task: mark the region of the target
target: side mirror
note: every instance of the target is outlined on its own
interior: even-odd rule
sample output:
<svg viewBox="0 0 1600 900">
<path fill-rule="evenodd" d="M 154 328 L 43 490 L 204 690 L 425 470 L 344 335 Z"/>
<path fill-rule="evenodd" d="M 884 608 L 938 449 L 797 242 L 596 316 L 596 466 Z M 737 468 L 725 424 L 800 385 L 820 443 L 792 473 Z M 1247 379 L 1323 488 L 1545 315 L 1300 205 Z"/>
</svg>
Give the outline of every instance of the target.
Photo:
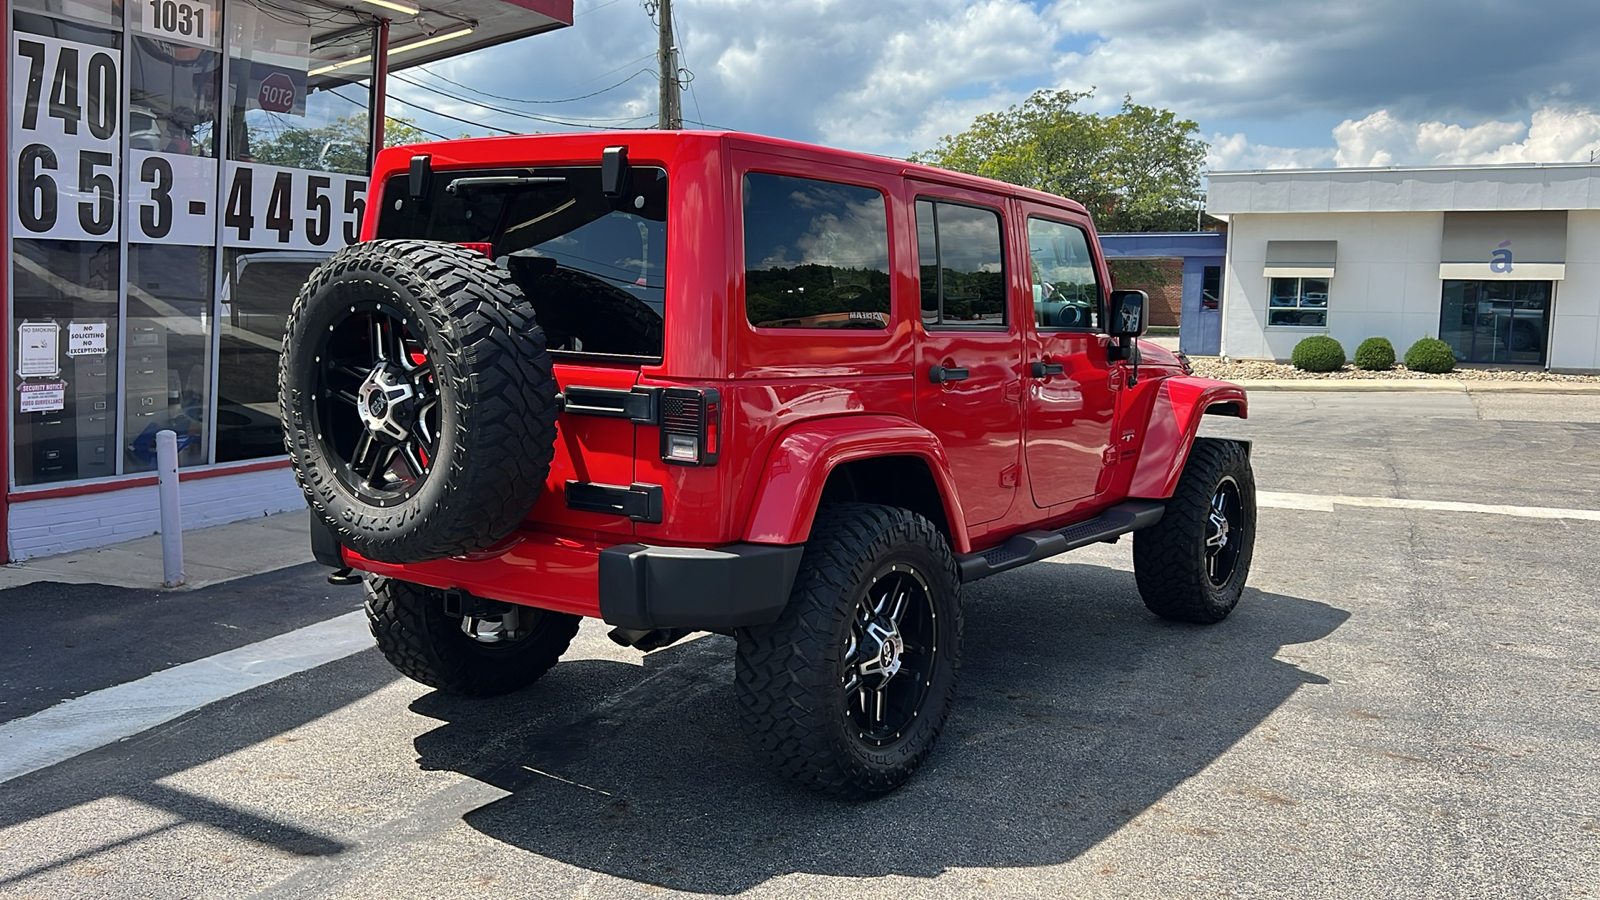
<svg viewBox="0 0 1600 900">
<path fill-rule="evenodd" d="M 1131 338 L 1143 335 L 1147 329 L 1146 311 L 1148 307 L 1148 297 L 1145 292 L 1137 290 L 1117 290 L 1110 293 L 1109 314 L 1110 336 L 1117 338 Z"/>
</svg>

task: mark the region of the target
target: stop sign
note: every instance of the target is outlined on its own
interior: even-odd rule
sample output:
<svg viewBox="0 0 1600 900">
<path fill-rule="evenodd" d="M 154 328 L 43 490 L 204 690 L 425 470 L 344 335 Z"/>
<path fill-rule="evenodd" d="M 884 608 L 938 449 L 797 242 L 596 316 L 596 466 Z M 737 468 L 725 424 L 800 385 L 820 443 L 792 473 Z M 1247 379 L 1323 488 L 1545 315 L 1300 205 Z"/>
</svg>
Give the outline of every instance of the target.
<svg viewBox="0 0 1600 900">
<path fill-rule="evenodd" d="M 296 90 L 293 82 L 288 75 L 281 72 L 275 72 L 263 79 L 258 92 L 258 102 L 261 110 L 277 113 L 288 113 L 294 108 L 296 96 Z"/>
</svg>

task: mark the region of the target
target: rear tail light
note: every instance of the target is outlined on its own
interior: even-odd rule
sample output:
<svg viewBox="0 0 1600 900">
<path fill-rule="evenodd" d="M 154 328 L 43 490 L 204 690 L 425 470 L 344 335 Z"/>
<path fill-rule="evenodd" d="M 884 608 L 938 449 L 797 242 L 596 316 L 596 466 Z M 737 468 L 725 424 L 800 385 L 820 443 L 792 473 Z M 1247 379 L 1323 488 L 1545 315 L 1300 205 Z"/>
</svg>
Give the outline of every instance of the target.
<svg viewBox="0 0 1600 900">
<path fill-rule="evenodd" d="M 492 243 L 484 242 L 459 242 L 458 245 L 478 252 L 492 260 L 494 257 L 493 247 Z"/>
<path fill-rule="evenodd" d="M 661 459 L 670 464 L 692 466 L 708 466 L 716 462 L 720 452 L 720 397 L 718 391 L 676 388 L 667 388 L 661 398 Z"/>
</svg>

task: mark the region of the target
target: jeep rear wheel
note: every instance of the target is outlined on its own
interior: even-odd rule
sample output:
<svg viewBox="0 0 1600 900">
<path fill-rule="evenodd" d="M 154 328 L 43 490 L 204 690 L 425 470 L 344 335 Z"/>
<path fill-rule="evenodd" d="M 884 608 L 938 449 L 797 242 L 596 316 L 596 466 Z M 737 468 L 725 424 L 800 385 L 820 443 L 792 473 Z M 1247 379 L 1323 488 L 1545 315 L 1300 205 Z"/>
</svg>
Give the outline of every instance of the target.
<svg viewBox="0 0 1600 900">
<path fill-rule="evenodd" d="M 370 578 L 367 584 L 366 610 L 372 632 L 381 652 L 400 673 L 420 683 L 457 695 L 480 697 L 509 693 L 533 683 L 554 666 L 578 630 L 582 617 L 535 608 L 505 604 L 493 615 L 454 617 L 445 612 L 445 591 L 387 578 Z"/>
<path fill-rule="evenodd" d="M 318 267 L 299 294 L 290 315 L 280 365 L 280 402 L 294 471 L 310 505 L 343 544 L 368 559 L 392 563 L 416 562 L 486 549 L 509 534 L 525 516 L 542 489 L 552 457 L 557 409 L 551 361 L 532 309 L 510 278 L 480 253 L 458 246 L 424 241 L 380 241 L 345 247 Z"/>
<path fill-rule="evenodd" d="M 1166 619 L 1204 624 L 1215 623 L 1227 617 L 1242 595 L 1252 559 L 1256 517 L 1255 486 L 1246 447 L 1233 441 L 1197 438 L 1163 517 L 1155 526 L 1135 532 L 1133 551 L 1136 581 L 1146 607 Z"/>
<path fill-rule="evenodd" d="M 815 520 L 789 604 L 776 624 L 737 630 L 736 684 L 742 723 L 755 754 L 801 785 L 842 798 L 886 793 L 907 781 L 935 746 L 952 702 L 961 644 L 962 624 L 956 568 L 946 542 L 929 520 L 903 509 L 848 502 L 822 508 Z"/>
</svg>

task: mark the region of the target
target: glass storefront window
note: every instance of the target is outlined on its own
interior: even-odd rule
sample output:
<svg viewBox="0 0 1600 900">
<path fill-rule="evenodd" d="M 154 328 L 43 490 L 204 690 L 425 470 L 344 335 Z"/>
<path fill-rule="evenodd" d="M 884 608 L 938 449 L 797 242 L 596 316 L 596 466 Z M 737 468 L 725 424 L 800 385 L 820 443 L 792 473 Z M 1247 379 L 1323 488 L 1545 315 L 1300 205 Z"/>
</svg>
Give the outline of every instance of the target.
<svg viewBox="0 0 1600 900">
<path fill-rule="evenodd" d="M 117 244 L 20 239 L 13 241 L 12 283 L 16 390 L 13 395 L 15 445 L 14 466 L 15 484 L 24 485 L 115 475 L 115 413 L 118 394 L 115 359 L 118 342 L 118 286 L 121 274 Z"/>
<path fill-rule="evenodd" d="M 303 0 L 13 0 L 10 53 L 10 294 L 13 484 L 24 486 L 146 472 L 154 468 L 155 433 L 175 430 L 183 466 L 280 456 L 284 453 L 276 406 L 277 359 L 287 312 L 304 279 L 321 259 L 358 237 L 371 161 L 371 88 L 378 27 L 374 16 Z"/>
<path fill-rule="evenodd" d="M 1485 281 L 1445 280 L 1443 284 L 1439 337 L 1451 345 L 1459 360 L 1471 363 L 1498 363 L 1543 364 L 1547 345 L 1549 304 L 1552 284 L 1547 281 Z"/>
<path fill-rule="evenodd" d="M 284 454 L 277 404 L 277 365 L 287 315 L 302 284 L 321 259 L 358 237 L 371 161 L 371 82 L 376 33 L 369 20 L 347 13 L 289 3 L 268 11 L 237 2 L 230 5 L 230 75 L 226 107 L 228 150 L 222 172 L 223 260 L 217 395 L 216 462 L 230 462 Z"/>
<path fill-rule="evenodd" d="M 286 9 L 268 13 L 240 3 L 231 24 L 230 123 L 229 159 L 306 170 L 366 176 L 371 168 L 370 83 L 375 32 L 354 16 L 321 11 L 298 14 Z M 317 33 L 335 36 L 318 39 L 313 35 L 313 25 Z"/>
<path fill-rule="evenodd" d="M 298 291 L 326 254 L 300 251 L 256 251 L 231 248 L 225 252 L 220 320 L 221 335 L 217 393 L 217 462 L 229 462 L 284 454 L 283 434 L 278 411 L 278 364 L 289 309 Z"/>
<path fill-rule="evenodd" d="M 124 472 L 152 471 L 155 467 L 155 442 L 158 431 L 170 428 L 177 434 L 180 466 L 208 463 L 206 431 L 209 378 L 211 302 L 214 278 L 212 248 L 157 245 L 133 245 L 129 250 L 124 391 Z"/>
<path fill-rule="evenodd" d="M 118 175 L 120 151 L 121 35 L 110 30 L 18 11 L 9 49 L 14 73 L 9 128 L 12 169 L 11 349 L 16 365 L 11 367 L 14 440 L 13 483 L 27 485 L 106 476 L 116 474 L 117 348 L 121 273 Z M 47 10 L 95 20 L 101 4 L 42 4 Z"/>
</svg>

